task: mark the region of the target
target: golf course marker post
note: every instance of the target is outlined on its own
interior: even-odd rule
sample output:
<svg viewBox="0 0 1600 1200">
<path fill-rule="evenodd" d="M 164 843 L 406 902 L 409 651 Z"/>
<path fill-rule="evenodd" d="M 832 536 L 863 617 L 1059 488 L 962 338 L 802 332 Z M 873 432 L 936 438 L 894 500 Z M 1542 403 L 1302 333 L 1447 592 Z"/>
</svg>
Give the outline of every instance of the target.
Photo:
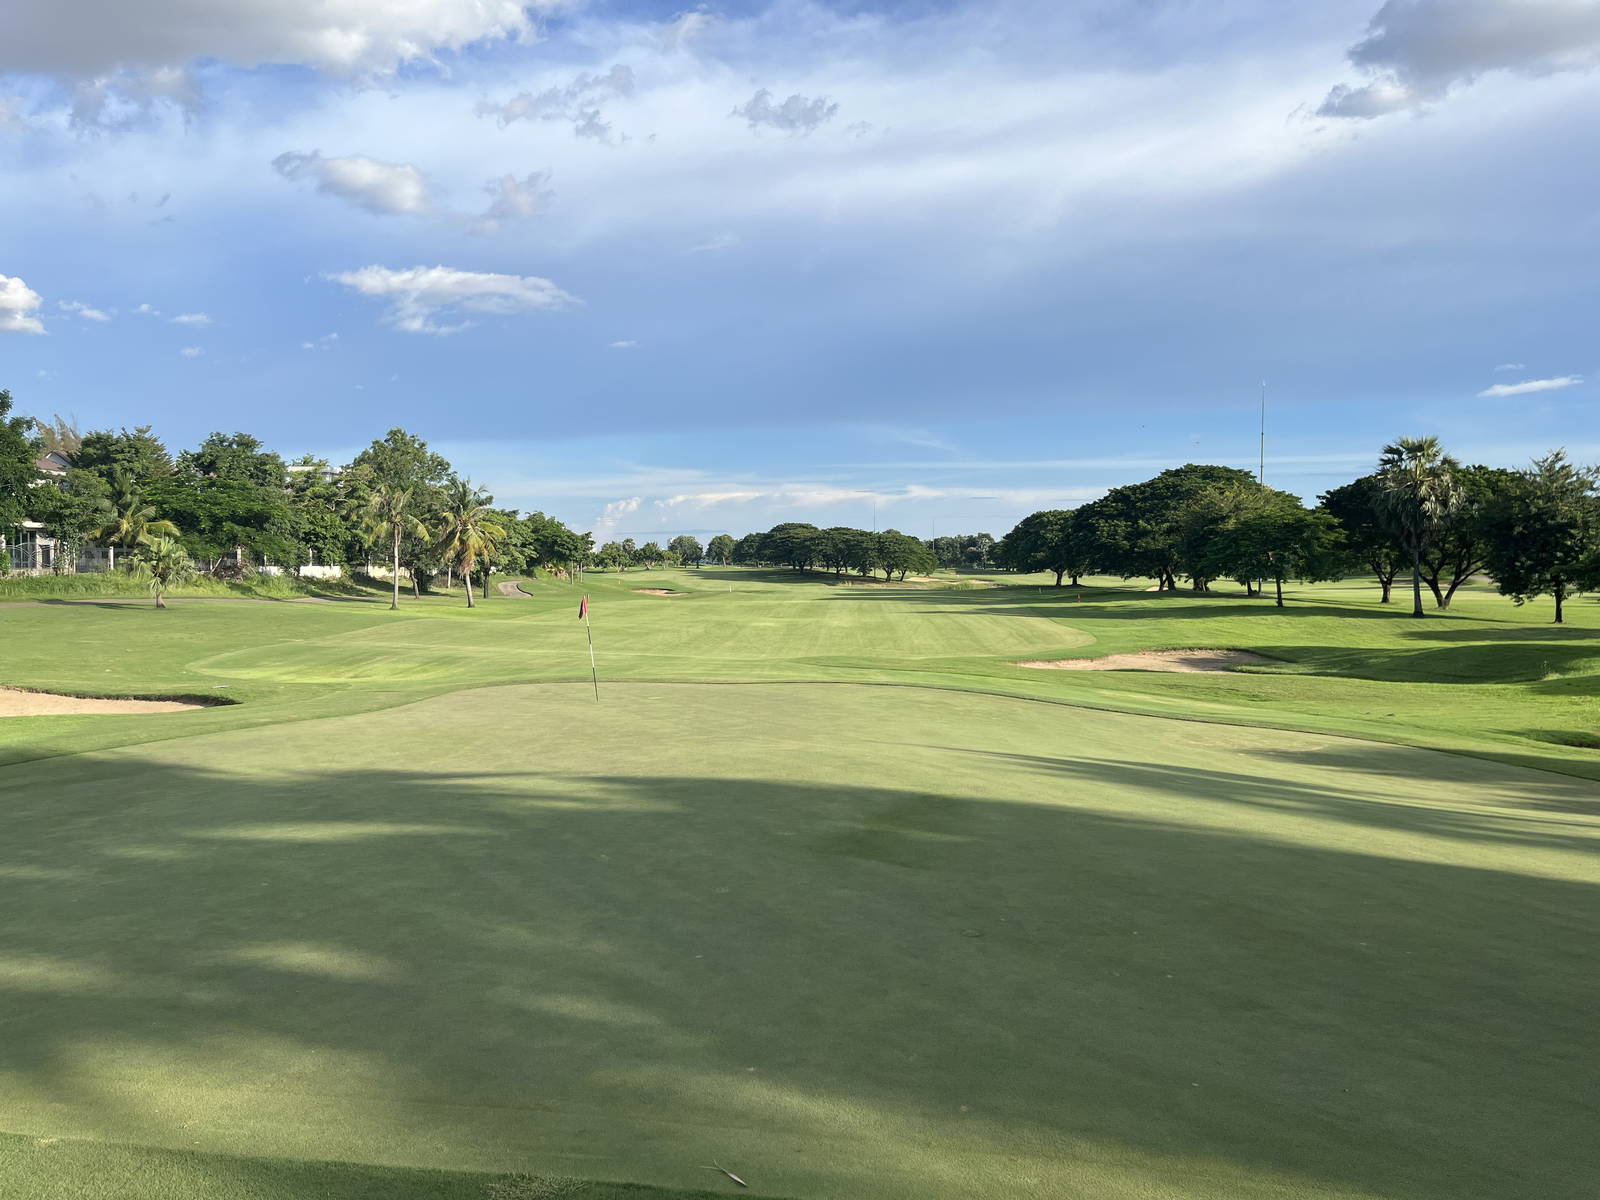
<svg viewBox="0 0 1600 1200">
<path fill-rule="evenodd" d="M 591 673 L 596 702 L 599 702 L 598 682 L 589 612 L 589 601 L 586 595 L 581 598 L 579 617 L 584 622 L 591 666 Z"/>
</svg>

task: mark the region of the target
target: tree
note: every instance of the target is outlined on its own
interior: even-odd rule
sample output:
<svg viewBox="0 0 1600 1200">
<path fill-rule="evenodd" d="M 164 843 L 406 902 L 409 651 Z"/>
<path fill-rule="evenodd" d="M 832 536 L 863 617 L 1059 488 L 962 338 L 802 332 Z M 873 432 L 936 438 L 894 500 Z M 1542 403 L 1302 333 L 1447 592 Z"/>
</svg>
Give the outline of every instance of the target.
<svg viewBox="0 0 1600 1200">
<path fill-rule="evenodd" d="M 654 569 L 662 563 L 665 557 L 665 553 L 658 543 L 652 541 L 634 550 L 634 562 L 649 569 Z"/>
<path fill-rule="evenodd" d="M 1440 609 L 1448 609 L 1455 593 L 1461 584 L 1485 569 L 1488 538 L 1483 515 L 1496 495 L 1515 483 L 1515 471 L 1479 466 L 1458 466 L 1454 472 L 1459 496 L 1457 506 L 1440 530 L 1432 546 L 1423 556 L 1422 576 Z"/>
<path fill-rule="evenodd" d="M 419 594 L 425 581 L 442 565 L 425 530 L 439 521 L 439 492 L 452 474 L 448 460 L 428 449 L 426 441 L 396 427 L 358 454 L 346 475 L 348 492 L 363 494 L 362 506 L 368 502 L 364 495 L 382 486 L 396 492 L 409 492 L 408 513 L 415 520 L 413 528 L 401 535 L 399 560 L 411 573 L 414 594 Z"/>
<path fill-rule="evenodd" d="M 1203 546 L 1195 550 L 1200 571 L 1208 577 L 1274 581 L 1276 607 L 1284 607 L 1283 584 L 1289 578 L 1322 579 L 1337 577 L 1340 537 L 1336 522 L 1325 510 L 1309 510 L 1292 494 L 1261 486 L 1252 480 L 1249 487 L 1233 485 L 1214 488 L 1194 498 L 1192 526 L 1207 531 Z"/>
<path fill-rule="evenodd" d="M 81 449 L 83 438 L 77 427 L 76 418 L 68 418 L 55 413 L 51 421 L 36 419 L 34 424 L 43 451 L 58 453 L 71 462 Z"/>
<path fill-rule="evenodd" d="M 735 542 L 731 535 L 725 533 L 714 536 L 708 544 L 706 551 L 706 557 L 721 566 L 727 566 L 732 562 Z"/>
<path fill-rule="evenodd" d="M 701 544 L 696 538 L 686 535 L 680 535 L 669 541 L 668 550 L 677 555 L 681 563 L 692 564 L 698 568 L 701 564 L 705 556 L 705 551 Z"/>
<path fill-rule="evenodd" d="M 910 571 L 924 572 L 934 568 L 935 560 L 932 553 L 920 540 L 892 528 L 871 536 L 874 544 L 874 554 L 873 565 L 884 572 L 886 583 L 897 573 L 902 582 Z"/>
<path fill-rule="evenodd" d="M 1206 464 L 1189 464 L 1164 471 L 1150 480 L 1113 489 L 1099 500 L 1080 508 L 1097 568 L 1128 578 L 1138 576 L 1155 579 L 1162 590 L 1175 590 L 1178 575 L 1188 575 L 1196 590 L 1204 591 L 1210 580 L 1196 560 L 1197 547 L 1190 541 L 1185 554 L 1184 530 L 1194 498 L 1207 489 L 1219 486 L 1258 486 L 1250 473 L 1233 468 Z"/>
<path fill-rule="evenodd" d="M 1381 483 L 1376 475 L 1368 475 L 1324 493 L 1319 499 L 1323 509 L 1337 521 L 1344 537 L 1344 544 L 1351 557 L 1372 572 L 1381 589 L 1381 603 L 1391 603 L 1393 582 L 1404 562 L 1404 553 L 1390 531 L 1384 512 Z"/>
<path fill-rule="evenodd" d="M 1600 586 L 1600 500 L 1596 469 L 1575 467 L 1560 449 L 1540 459 L 1519 474 L 1486 507 L 1485 522 L 1488 568 L 1502 594 L 1511 596 L 1519 605 L 1547 593 L 1555 602 L 1554 623 L 1564 623 L 1563 602 L 1573 594 Z"/>
<path fill-rule="evenodd" d="M 125 427 L 116 432 L 108 430 L 92 431 L 82 436 L 80 447 L 73 457 L 75 467 L 97 474 L 110 485 L 119 471 L 125 473 L 141 490 L 173 471 L 172 459 L 164 444 L 152 434 L 152 426 L 144 425 L 130 431 Z"/>
<path fill-rule="evenodd" d="M 33 434 L 34 422 L 29 418 L 9 416 L 13 406 L 12 394 L 7 390 L 0 390 L 0 534 L 15 527 L 27 516 L 27 502 L 38 473 L 36 464 L 40 444 Z"/>
<path fill-rule="evenodd" d="M 788 566 L 797 571 L 807 569 L 816 562 L 820 547 L 819 530 L 814 524 L 795 522 L 778 524 L 763 537 L 763 553 L 769 561 Z"/>
<path fill-rule="evenodd" d="M 1460 504 L 1460 496 L 1455 476 L 1458 463 L 1445 453 L 1436 436 L 1402 438 L 1384 447 L 1377 472 L 1384 520 L 1412 565 L 1413 617 L 1426 617 L 1421 598 L 1422 560 Z"/>
<path fill-rule="evenodd" d="M 1069 577 L 1072 585 L 1077 587 L 1080 577 L 1089 570 L 1089 554 L 1092 543 L 1088 520 L 1077 510 L 1044 510 L 1027 516 L 1002 540 L 996 553 L 999 561 L 1011 569 L 1023 572 L 1046 570 L 1053 572 L 1056 587 L 1062 586 L 1064 576 Z"/>
<path fill-rule="evenodd" d="M 190 557 L 176 538 L 162 535 L 153 535 L 143 540 L 138 551 L 139 561 L 148 574 L 156 608 L 165 609 L 164 593 L 167 589 L 181 584 L 193 576 L 194 568 Z"/>
<path fill-rule="evenodd" d="M 34 488 L 28 502 L 32 517 L 41 523 L 47 536 L 57 539 L 54 567 L 57 574 L 65 574 L 75 570 L 81 549 L 86 539 L 105 522 L 110 510 L 110 490 L 98 476 L 70 467 L 64 478 Z"/>
<path fill-rule="evenodd" d="M 426 538 L 427 526 L 415 515 L 416 501 L 420 485 L 400 486 L 390 482 L 379 482 L 359 511 L 358 518 L 369 537 L 375 542 L 386 542 L 390 548 L 393 592 L 390 610 L 398 610 L 399 576 L 402 543 L 407 537 Z"/>
<path fill-rule="evenodd" d="M 125 550 L 135 550 L 153 537 L 176 538 L 180 531 L 173 522 L 158 517 L 155 507 L 147 503 L 133 475 L 124 468 L 113 475 L 108 506 L 101 513 L 100 522 L 89 531 L 91 536 L 105 539 L 111 548 L 111 566 L 115 568 L 115 548 L 120 546 Z"/>
<path fill-rule="evenodd" d="M 453 477 L 445 487 L 442 518 L 437 530 L 436 547 L 445 561 L 460 569 L 465 584 L 467 607 L 474 607 L 472 573 L 479 560 L 492 556 L 507 535 L 506 528 L 491 518 L 492 497 L 486 496 L 464 479 Z"/>
</svg>

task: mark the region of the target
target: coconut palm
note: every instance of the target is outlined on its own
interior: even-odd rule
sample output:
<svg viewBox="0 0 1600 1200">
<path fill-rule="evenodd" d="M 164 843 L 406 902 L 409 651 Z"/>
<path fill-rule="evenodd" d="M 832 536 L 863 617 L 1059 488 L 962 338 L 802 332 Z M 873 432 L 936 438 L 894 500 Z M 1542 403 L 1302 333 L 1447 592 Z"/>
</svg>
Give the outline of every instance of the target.
<svg viewBox="0 0 1600 1200">
<path fill-rule="evenodd" d="M 465 584 L 467 607 L 475 607 L 471 574 L 479 560 L 492 556 L 508 533 L 504 527 L 492 520 L 491 497 L 484 495 L 467 480 L 453 477 L 444 489 L 440 527 L 435 540 L 435 548 L 447 561 L 460 569 Z"/>
<path fill-rule="evenodd" d="M 158 518 L 154 507 L 145 503 L 138 485 L 126 471 L 117 471 L 112 482 L 113 494 L 105 509 L 101 524 L 90 531 L 90 536 L 102 538 L 109 542 L 111 568 L 115 568 L 115 550 L 119 545 L 125 550 L 135 550 L 154 537 L 175 538 L 180 532 L 171 521 Z"/>
<path fill-rule="evenodd" d="M 156 609 L 166 609 L 163 593 L 169 588 L 184 583 L 195 574 L 194 564 L 187 553 L 175 538 L 162 535 L 147 536 L 139 545 L 138 558 L 149 578 Z"/>
<path fill-rule="evenodd" d="M 428 530 L 413 512 L 418 506 L 418 487 L 404 487 L 390 483 L 379 483 L 358 510 L 358 518 L 363 531 L 373 541 L 383 540 L 390 543 L 392 554 L 391 566 L 393 590 L 391 610 L 398 610 L 400 557 L 402 543 L 407 536 L 425 537 Z"/>
<path fill-rule="evenodd" d="M 1437 437 L 1402 438 L 1383 449 L 1377 474 L 1380 500 L 1386 524 L 1412 562 L 1413 617 L 1425 617 L 1421 596 L 1421 559 L 1461 504 L 1461 491 L 1456 476 L 1459 464 L 1444 452 Z"/>
</svg>

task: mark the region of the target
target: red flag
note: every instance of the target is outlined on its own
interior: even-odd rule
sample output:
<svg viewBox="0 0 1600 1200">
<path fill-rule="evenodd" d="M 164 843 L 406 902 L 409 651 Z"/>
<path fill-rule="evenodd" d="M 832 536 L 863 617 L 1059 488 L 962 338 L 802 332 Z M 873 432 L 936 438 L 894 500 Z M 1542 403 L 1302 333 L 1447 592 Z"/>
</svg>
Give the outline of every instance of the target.
<svg viewBox="0 0 1600 1200">
<path fill-rule="evenodd" d="M 588 597 L 584 596 L 581 600 L 579 613 L 578 615 L 580 620 L 586 620 L 588 608 Z"/>
</svg>

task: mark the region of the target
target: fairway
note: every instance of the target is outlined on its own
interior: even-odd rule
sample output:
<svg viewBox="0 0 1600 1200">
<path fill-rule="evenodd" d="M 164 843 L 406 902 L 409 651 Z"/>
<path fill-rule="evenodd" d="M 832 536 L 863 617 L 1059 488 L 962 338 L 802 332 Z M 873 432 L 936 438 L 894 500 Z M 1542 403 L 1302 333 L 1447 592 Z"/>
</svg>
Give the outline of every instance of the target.
<svg viewBox="0 0 1600 1200">
<path fill-rule="evenodd" d="M 3 724 L 5 841 L 0 853 L 0 1131 L 26 1136 L 27 1155 L 0 1154 L 0 1184 L 48 1198 L 49 1138 L 165 1149 L 195 1195 L 480 1195 L 397 1176 L 370 1192 L 278 1190 L 276 1159 L 550 1174 L 734 1194 L 706 1164 L 726 1164 L 759 1196 L 875 1200 L 975 1197 L 1574 1198 L 1593 1195 L 1593 937 L 1599 915 L 1597 752 L 1530 737 L 1528 730 L 1580 729 L 1594 702 L 1595 606 L 1549 640 L 1504 601 L 1474 596 L 1428 627 L 1381 614 L 1354 590 L 1312 589 L 1289 611 L 1117 591 L 845 589 L 754 571 L 701 571 L 594 580 L 602 701 L 592 695 L 568 587 L 529 585 L 533 599 L 466 611 L 431 600 L 392 615 L 369 603 L 15 607 L 5 619 L 31 634 L 0 682 L 124 695 L 225 694 L 240 704 L 172 714 L 11 718 Z M 1155 647 L 1250 648 L 1275 663 L 1226 676 L 1029 670 L 1012 663 Z M 152 1165 L 148 1196 L 186 1194 Z M 36 648 L 55 639 L 78 648 L 66 664 Z M 1564 672 L 1520 677 L 1540 654 Z M 1332 644 L 1336 620 L 1369 644 Z"/>
</svg>

